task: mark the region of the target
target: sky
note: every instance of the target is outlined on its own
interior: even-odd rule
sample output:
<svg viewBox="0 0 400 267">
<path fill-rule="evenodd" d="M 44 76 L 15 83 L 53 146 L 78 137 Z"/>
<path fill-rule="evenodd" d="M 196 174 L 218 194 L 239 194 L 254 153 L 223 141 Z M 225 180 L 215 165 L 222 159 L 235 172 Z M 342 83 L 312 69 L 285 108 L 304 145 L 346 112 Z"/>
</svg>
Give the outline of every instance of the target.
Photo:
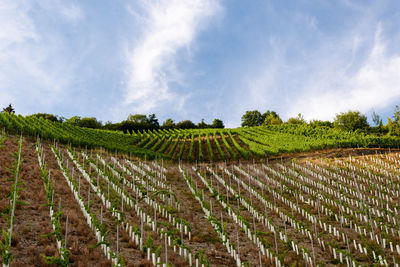
<svg viewBox="0 0 400 267">
<path fill-rule="evenodd" d="M 126 119 L 129 114 L 155 114 L 161 123 L 170 117 L 176 122 L 188 119 L 198 124 L 203 118 L 209 124 L 216 118 L 221 119 L 227 127 L 239 127 L 242 115 L 248 110 L 274 110 L 285 120 L 301 113 L 305 119 L 333 120 L 336 114 L 350 110 L 358 110 L 370 119 L 374 111 L 384 119 L 393 115 L 396 104 L 400 105 L 400 0 L 369 1 L 365 0 L 301 0 L 291 1 L 253 0 L 249 1 L 237 0 L 79 0 L 0 0 L 0 108 L 11 103 L 18 114 L 50 113 L 68 118 L 72 116 L 95 117 L 104 122 L 109 121 L 116 122 Z"/>
</svg>

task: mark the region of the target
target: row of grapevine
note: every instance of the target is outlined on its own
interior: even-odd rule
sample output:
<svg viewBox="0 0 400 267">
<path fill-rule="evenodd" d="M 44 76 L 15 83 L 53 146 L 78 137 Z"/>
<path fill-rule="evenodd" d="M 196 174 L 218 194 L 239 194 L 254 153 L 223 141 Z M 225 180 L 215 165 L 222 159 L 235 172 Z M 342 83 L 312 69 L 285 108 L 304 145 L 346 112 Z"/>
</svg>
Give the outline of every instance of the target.
<svg viewBox="0 0 400 267">
<path fill-rule="evenodd" d="M 10 263 L 13 259 L 13 256 L 11 252 L 11 244 L 13 236 L 13 228 L 15 212 L 16 204 L 18 200 L 18 185 L 19 185 L 18 181 L 20 174 L 21 167 L 22 161 L 21 157 L 22 141 L 22 135 L 18 142 L 18 150 L 15 156 L 16 158 L 14 165 L 13 171 L 14 175 L 14 179 L 13 183 L 9 197 L 10 197 L 10 205 L 8 209 L 7 220 L 7 231 L 3 230 L 2 235 L 3 240 L 0 242 L 0 246 L 2 253 L 2 259 L 3 265 L 8 267 Z"/>
<path fill-rule="evenodd" d="M 70 253 L 67 247 L 68 227 L 68 215 L 66 220 L 65 237 L 62 237 L 62 232 L 61 228 L 60 219 L 63 213 L 60 202 L 57 212 L 55 211 L 54 198 L 54 179 L 53 182 L 50 178 L 50 173 L 44 161 L 42 154 L 42 149 L 40 145 L 40 140 L 38 139 L 36 146 L 36 150 L 38 157 L 38 161 L 41 172 L 41 176 L 45 190 L 46 194 L 47 205 L 49 209 L 50 218 L 54 232 L 50 234 L 54 234 L 56 238 L 57 246 L 59 253 L 61 256 L 60 258 L 50 257 L 46 257 L 47 263 L 50 264 L 58 264 L 62 266 L 69 266 L 69 255 Z"/>
</svg>

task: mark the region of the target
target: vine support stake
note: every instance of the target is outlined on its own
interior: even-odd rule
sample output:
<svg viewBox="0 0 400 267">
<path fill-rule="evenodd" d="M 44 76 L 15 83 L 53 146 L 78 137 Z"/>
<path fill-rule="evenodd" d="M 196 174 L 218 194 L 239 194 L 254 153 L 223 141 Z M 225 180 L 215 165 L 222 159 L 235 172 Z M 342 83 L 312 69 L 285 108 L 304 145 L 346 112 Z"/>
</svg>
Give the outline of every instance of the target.
<svg viewBox="0 0 400 267">
<path fill-rule="evenodd" d="M 66 220 L 66 224 L 65 237 L 65 241 L 64 248 L 67 249 L 67 244 L 68 230 L 68 216 L 67 214 Z"/>
</svg>

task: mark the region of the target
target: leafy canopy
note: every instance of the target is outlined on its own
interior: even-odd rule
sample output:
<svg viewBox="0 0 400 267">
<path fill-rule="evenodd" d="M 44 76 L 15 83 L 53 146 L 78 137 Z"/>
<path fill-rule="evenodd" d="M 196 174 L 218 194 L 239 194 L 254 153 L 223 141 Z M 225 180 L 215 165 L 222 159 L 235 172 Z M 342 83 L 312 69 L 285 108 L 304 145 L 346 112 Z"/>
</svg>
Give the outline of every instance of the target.
<svg viewBox="0 0 400 267">
<path fill-rule="evenodd" d="M 10 114 L 14 114 L 15 112 L 15 111 L 11 104 L 8 104 L 10 105 L 5 108 L 3 108 L 3 112 L 9 113 Z"/>
<path fill-rule="evenodd" d="M 348 112 L 343 112 L 339 114 L 337 114 L 335 118 L 333 123 L 334 127 L 344 130 L 349 131 L 355 131 L 359 129 L 362 130 L 366 130 L 370 127 L 367 121 L 367 117 L 359 112 L 360 111 L 353 111 L 349 110 Z"/>
</svg>

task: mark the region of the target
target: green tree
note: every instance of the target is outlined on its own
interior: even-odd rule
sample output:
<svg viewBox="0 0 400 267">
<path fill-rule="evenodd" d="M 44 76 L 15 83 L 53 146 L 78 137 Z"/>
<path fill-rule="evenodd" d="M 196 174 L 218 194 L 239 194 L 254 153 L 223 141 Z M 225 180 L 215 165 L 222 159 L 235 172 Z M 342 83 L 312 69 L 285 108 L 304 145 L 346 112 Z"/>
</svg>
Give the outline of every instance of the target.
<svg viewBox="0 0 400 267">
<path fill-rule="evenodd" d="M 328 121 L 317 120 L 313 120 L 309 122 L 309 125 L 313 127 L 332 127 L 332 122 Z"/>
<path fill-rule="evenodd" d="M 83 127 L 89 128 L 98 129 L 102 127 L 102 125 L 101 121 L 99 121 L 94 117 L 82 117 L 80 121 L 78 125 L 78 126 Z"/>
<path fill-rule="evenodd" d="M 241 118 L 242 122 L 241 126 L 244 127 L 261 126 L 264 121 L 265 118 L 264 117 L 258 110 L 255 110 L 251 111 L 246 111 L 244 115 Z"/>
<path fill-rule="evenodd" d="M 149 123 L 150 127 L 154 129 L 158 129 L 160 126 L 155 114 L 150 114 L 149 116 L 148 114 L 147 122 Z"/>
<path fill-rule="evenodd" d="M 79 124 L 81 120 L 80 116 L 74 116 L 70 118 L 65 120 L 65 123 L 77 126 L 79 126 Z"/>
<path fill-rule="evenodd" d="M 5 108 L 3 108 L 3 112 L 9 113 L 10 114 L 14 114 L 15 112 L 15 111 L 11 104 L 8 104 L 10 105 Z"/>
<path fill-rule="evenodd" d="M 174 121 L 172 120 L 174 119 L 168 118 L 161 126 L 161 128 L 166 129 L 172 129 L 176 128 L 176 125 Z"/>
<path fill-rule="evenodd" d="M 127 121 L 133 122 L 139 124 L 145 124 L 147 123 L 147 119 L 146 115 L 140 114 L 130 114 L 127 119 Z"/>
<path fill-rule="evenodd" d="M 55 122 L 62 122 L 62 121 L 61 117 L 60 119 L 56 116 L 52 114 L 42 113 L 37 113 L 35 114 L 30 115 L 27 117 L 33 117 L 42 118 Z"/>
<path fill-rule="evenodd" d="M 288 119 L 287 123 L 290 124 L 305 124 L 306 122 L 302 114 L 300 112 L 297 117 L 292 117 Z"/>
<path fill-rule="evenodd" d="M 333 123 L 334 127 L 344 130 L 350 131 L 354 131 L 358 129 L 363 130 L 367 130 L 369 127 L 366 116 L 361 114 L 359 111 L 350 111 L 350 110 L 347 112 L 343 112 L 339 114 L 337 114 L 335 118 Z"/>
<path fill-rule="evenodd" d="M 214 119 L 212 125 L 211 123 L 211 128 L 223 128 L 225 127 L 223 121 L 219 119 Z"/>
<path fill-rule="evenodd" d="M 102 125 L 101 121 L 99 121 L 94 117 L 84 117 L 82 118 L 78 116 L 74 116 L 70 118 L 66 120 L 65 119 L 65 123 L 81 127 L 91 128 L 98 129 L 102 127 Z"/>
<path fill-rule="evenodd" d="M 138 130 L 158 129 L 160 126 L 157 119 L 155 114 L 151 114 L 147 116 L 142 114 L 132 114 L 130 115 L 129 115 L 126 121 L 129 122 L 126 124 L 134 125 L 134 128 Z"/>
<path fill-rule="evenodd" d="M 185 121 L 178 122 L 176 125 L 177 128 L 182 129 L 192 129 L 196 128 L 196 126 L 192 121 L 188 120 L 183 120 Z"/>
<path fill-rule="evenodd" d="M 275 125 L 280 124 L 282 123 L 282 119 L 280 117 L 275 111 L 271 111 L 267 110 L 263 115 L 264 119 L 263 125 Z"/>
<path fill-rule="evenodd" d="M 394 114 L 392 118 L 394 119 L 388 118 L 388 122 L 387 126 L 389 130 L 389 134 L 392 135 L 400 136 L 400 109 L 399 105 L 396 105 Z"/>
<path fill-rule="evenodd" d="M 198 122 L 197 128 L 202 129 L 211 128 L 209 127 L 211 126 L 204 122 L 204 120 L 203 118 L 199 124 Z"/>
</svg>

